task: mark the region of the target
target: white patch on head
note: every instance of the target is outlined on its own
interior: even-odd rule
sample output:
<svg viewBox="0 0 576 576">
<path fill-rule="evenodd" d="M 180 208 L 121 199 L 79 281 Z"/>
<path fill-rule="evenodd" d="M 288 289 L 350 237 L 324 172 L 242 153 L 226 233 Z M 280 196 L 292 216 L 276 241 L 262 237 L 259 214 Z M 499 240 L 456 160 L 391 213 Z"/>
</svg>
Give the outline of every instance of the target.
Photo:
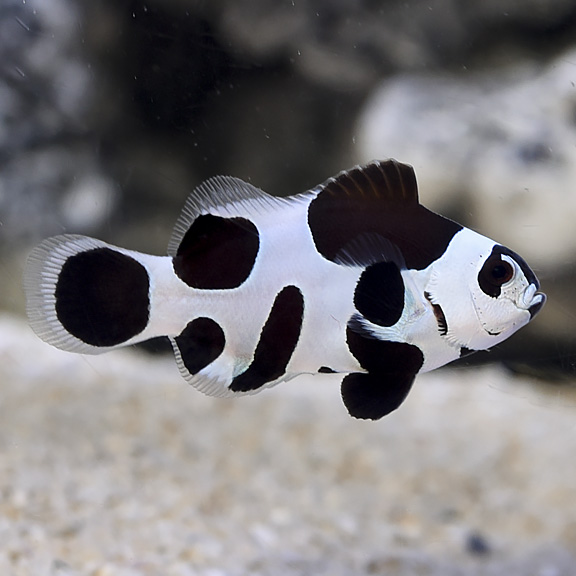
<svg viewBox="0 0 576 576">
<path fill-rule="evenodd" d="M 496 336 L 501 334 L 508 329 L 516 326 L 517 321 L 512 320 L 512 326 L 510 326 L 510 318 L 517 309 L 527 309 L 527 307 L 518 306 L 518 302 L 523 302 L 522 296 L 530 286 L 521 269 L 514 259 L 507 255 L 502 255 L 502 259 L 512 267 L 513 271 L 512 277 L 507 283 L 502 286 L 500 296 L 495 298 L 488 296 L 481 290 L 472 290 L 472 297 L 476 313 L 484 331 L 491 335 Z M 534 285 L 534 293 L 536 288 Z M 529 315 L 527 321 L 529 321 Z"/>
<path fill-rule="evenodd" d="M 502 285 L 498 296 L 490 296 L 481 289 L 478 278 L 484 264 L 497 244 L 493 241 L 468 229 L 464 228 L 456 234 L 442 257 L 431 265 L 431 275 L 426 289 L 429 293 L 431 302 L 440 306 L 446 318 L 448 329 L 445 338 L 456 347 L 464 347 L 474 350 L 486 349 L 504 340 L 531 320 L 529 308 L 543 300 L 544 296 L 536 293 L 538 287 L 529 282 L 519 264 L 511 255 L 502 254 L 502 259 L 513 267 L 513 276 Z"/>
</svg>

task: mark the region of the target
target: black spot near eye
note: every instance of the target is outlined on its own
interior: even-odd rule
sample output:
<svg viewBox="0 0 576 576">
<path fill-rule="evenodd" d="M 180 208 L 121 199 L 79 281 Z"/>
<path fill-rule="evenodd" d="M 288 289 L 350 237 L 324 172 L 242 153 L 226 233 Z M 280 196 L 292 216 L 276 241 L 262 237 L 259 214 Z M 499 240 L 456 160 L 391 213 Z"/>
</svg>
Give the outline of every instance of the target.
<svg viewBox="0 0 576 576">
<path fill-rule="evenodd" d="M 489 258 L 487 259 L 479 273 L 478 278 L 479 285 L 483 292 L 492 297 L 497 298 L 501 293 L 501 287 L 512 279 L 514 275 L 514 267 L 508 262 L 502 259 L 502 252 L 495 247 Z"/>
</svg>

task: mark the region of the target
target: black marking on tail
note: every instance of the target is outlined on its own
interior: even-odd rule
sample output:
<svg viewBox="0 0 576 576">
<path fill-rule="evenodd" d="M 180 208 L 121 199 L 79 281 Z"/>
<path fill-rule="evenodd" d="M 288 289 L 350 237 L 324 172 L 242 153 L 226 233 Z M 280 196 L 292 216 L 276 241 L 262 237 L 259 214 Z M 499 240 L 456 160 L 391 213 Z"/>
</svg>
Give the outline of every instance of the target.
<svg viewBox="0 0 576 576">
<path fill-rule="evenodd" d="M 63 265 L 59 275 L 55 291 L 56 313 L 59 321 L 70 334 L 89 345 L 100 347 L 119 345 L 134 337 L 147 327 L 149 316 L 149 278 L 146 269 L 133 258 L 109 248 L 96 248 L 71 256 Z"/>
<path fill-rule="evenodd" d="M 173 261 L 174 269 L 179 278 L 192 288 L 203 289 L 230 289 L 239 287 L 250 275 L 259 250 L 259 235 L 256 226 L 250 221 L 242 217 L 226 218 L 205 214 L 197 217 L 183 237 Z"/>
<path fill-rule="evenodd" d="M 179 336 L 174 338 L 182 359 L 183 364 L 192 375 L 196 374 L 215 360 L 223 352 L 225 345 L 225 335 L 220 325 L 210 318 L 202 317 L 195 319 L 188 324 Z"/>
<path fill-rule="evenodd" d="M 233 380 L 229 389 L 236 392 L 245 392 L 255 390 L 283 375 L 299 340 L 304 310 L 304 302 L 303 295 L 296 286 L 286 286 L 276 297 L 268 318 L 262 330 L 258 344 L 256 348 L 253 361 L 247 369 Z"/>
</svg>

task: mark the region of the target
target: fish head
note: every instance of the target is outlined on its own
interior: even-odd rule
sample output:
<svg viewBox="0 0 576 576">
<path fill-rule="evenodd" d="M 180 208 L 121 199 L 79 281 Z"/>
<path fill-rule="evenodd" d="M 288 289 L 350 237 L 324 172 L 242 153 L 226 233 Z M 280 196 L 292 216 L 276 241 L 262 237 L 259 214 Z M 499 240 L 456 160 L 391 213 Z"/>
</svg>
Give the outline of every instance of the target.
<svg viewBox="0 0 576 576">
<path fill-rule="evenodd" d="M 433 266 L 429 284 L 426 289 L 426 295 L 443 330 L 445 336 L 451 344 L 471 350 L 485 350 L 503 341 L 531 321 L 542 308 L 546 300 L 546 295 L 540 292 L 540 284 L 535 274 L 521 256 L 509 249 L 468 229 L 463 229 L 455 238 L 442 258 Z"/>
<path fill-rule="evenodd" d="M 499 342 L 505 339 L 521 327 L 527 324 L 542 308 L 546 299 L 545 295 L 539 291 L 540 284 L 535 274 L 522 257 L 506 247 L 496 244 L 489 255 L 480 260 L 481 265 L 475 282 L 471 288 L 473 305 L 477 318 L 487 342 L 493 343 L 492 337 Z"/>
</svg>

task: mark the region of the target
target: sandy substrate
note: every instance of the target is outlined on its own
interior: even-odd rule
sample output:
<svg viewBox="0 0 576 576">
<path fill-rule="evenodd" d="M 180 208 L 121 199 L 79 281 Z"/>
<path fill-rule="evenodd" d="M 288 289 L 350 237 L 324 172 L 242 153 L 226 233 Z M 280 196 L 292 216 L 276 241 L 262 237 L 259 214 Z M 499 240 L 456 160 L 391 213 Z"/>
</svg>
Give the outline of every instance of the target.
<svg viewBox="0 0 576 576">
<path fill-rule="evenodd" d="M 130 350 L 92 358 L 60 352 L 38 341 L 23 323 L 13 318 L 0 316 L 0 575 L 182 576 L 443 575 L 567 576 L 576 574 L 576 396 L 566 387 L 551 395 L 526 380 L 513 379 L 497 368 L 443 371 L 421 377 L 401 410 L 377 423 L 356 421 L 347 416 L 332 376 L 303 377 L 256 396 L 232 400 L 207 398 L 184 384 L 171 358 L 153 359 Z"/>
</svg>

